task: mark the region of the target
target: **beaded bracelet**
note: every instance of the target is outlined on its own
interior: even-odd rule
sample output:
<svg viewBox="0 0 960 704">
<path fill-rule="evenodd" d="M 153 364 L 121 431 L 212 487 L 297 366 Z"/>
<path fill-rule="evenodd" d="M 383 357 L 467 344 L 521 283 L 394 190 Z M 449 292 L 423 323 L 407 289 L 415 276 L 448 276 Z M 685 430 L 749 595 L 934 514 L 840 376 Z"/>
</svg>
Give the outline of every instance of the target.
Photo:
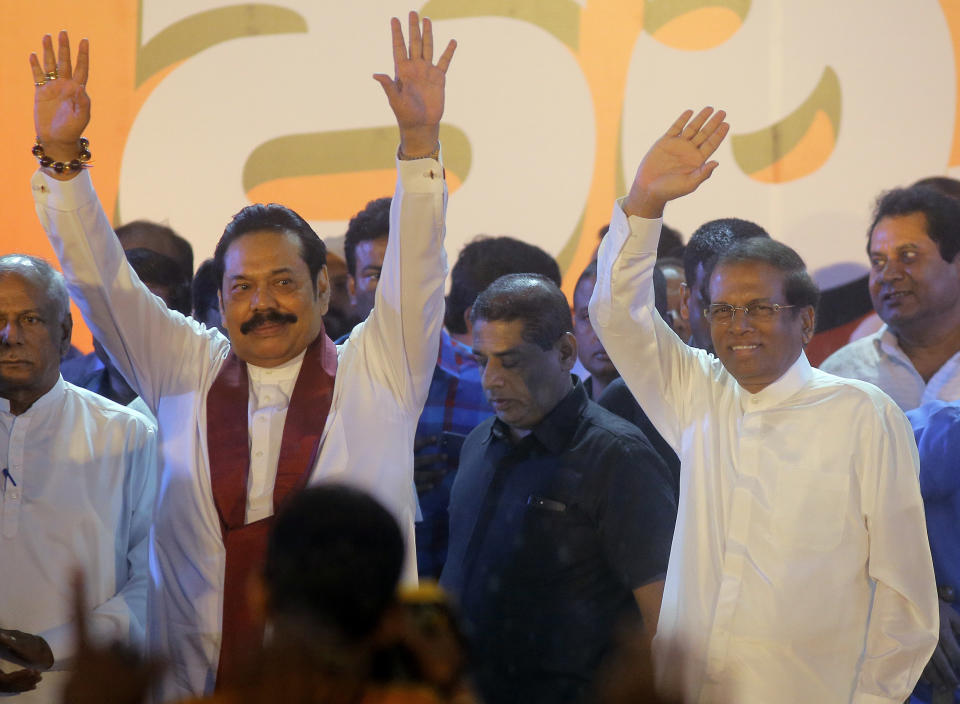
<svg viewBox="0 0 960 704">
<path fill-rule="evenodd" d="M 75 171 L 90 167 L 91 152 L 88 150 L 89 142 L 86 138 L 79 138 L 80 150 L 79 157 L 68 162 L 56 162 L 45 154 L 44 149 L 38 136 L 32 149 L 32 154 L 38 159 L 39 163 L 42 168 L 52 168 L 57 174 L 61 173 Z"/>
</svg>

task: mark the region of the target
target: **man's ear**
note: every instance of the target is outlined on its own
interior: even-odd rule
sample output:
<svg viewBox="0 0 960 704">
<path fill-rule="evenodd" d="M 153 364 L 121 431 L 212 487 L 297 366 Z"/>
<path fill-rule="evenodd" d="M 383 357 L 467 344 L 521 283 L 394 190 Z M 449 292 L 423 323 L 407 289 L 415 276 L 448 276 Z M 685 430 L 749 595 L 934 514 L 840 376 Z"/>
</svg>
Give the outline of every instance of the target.
<svg viewBox="0 0 960 704">
<path fill-rule="evenodd" d="M 569 373 L 575 365 L 578 357 L 578 347 L 576 338 L 572 332 L 565 332 L 557 343 L 557 348 L 560 354 L 560 360 L 562 368 Z"/>
<path fill-rule="evenodd" d="M 681 317 L 685 320 L 689 320 L 689 310 L 690 288 L 686 282 L 681 282 L 681 295 L 680 308 L 679 312 Z"/>
<path fill-rule="evenodd" d="M 60 326 L 61 339 L 60 342 L 60 352 L 61 358 L 66 355 L 69 350 L 71 342 L 73 324 L 72 315 L 68 310 Z"/>
<path fill-rule="evenodd" d="M 801 332 L 804 348 L 811 340 L 815 333 L 815 309 L 811 306 L 806 306 L 800 311 L 801 323 Z"/>
<path fill-rule="evenodd" d="M 319 305 L 321 309 L 321 315 L 325 315 L 329 308 L 329 303 L 331 294 L 328 269 L 325 264 L 318 273 L 314 283 Z"/>
<path fill-rule="evenodd" d="M 222 293 L 222 288 L 217 291 L 218 307 L 218 311 L 222 322 L 226 320 L 223 302 Z"/>
<path fill-rule="evenodd" d="M 471 304 L 464 312 L 463 317 L 467 335 L 472 336 L 473 323 L 471 322 L 472 306 Z"/>
<path fill-rule="evenodd" d="M 353 307 L 357 304 L 356 295 L 356 282 L 352 274 L 348 272 L 347 277 L 347 290 L 350 302 Z"/>
</svg>

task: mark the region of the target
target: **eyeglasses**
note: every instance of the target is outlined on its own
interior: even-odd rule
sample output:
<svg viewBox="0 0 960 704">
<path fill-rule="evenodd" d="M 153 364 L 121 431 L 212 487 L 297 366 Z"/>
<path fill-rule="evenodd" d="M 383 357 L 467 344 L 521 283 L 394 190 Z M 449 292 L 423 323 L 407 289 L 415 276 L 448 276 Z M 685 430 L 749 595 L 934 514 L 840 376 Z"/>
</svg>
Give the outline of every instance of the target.
<svg viewBox="0 0 960 704">
<path fill-rule="evenodd" d="M 782 310 L 795 307 L 794 305 L 785 305 L 763 302 L 755 302 L 742 307 L 724 303 L 712 304 L 703 310 L 704 316 L 712 323 L 723 325 L 731 323 L 737 311 L 743 311 L 747 319 L 753 321 L 763 321 L 771 319 Z"/>
</svg>

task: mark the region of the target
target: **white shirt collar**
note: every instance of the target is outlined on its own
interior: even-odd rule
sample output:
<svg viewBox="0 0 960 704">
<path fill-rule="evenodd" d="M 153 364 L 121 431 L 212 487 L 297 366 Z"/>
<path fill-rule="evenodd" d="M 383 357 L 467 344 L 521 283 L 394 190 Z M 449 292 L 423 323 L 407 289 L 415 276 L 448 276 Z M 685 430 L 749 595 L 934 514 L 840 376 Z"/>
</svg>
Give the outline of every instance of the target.
<svg viewBox="0 0 960 704">
<path fill-rule="evenodd" d="M 262 367 L 247 363 L 248 374 L 252 383 L 257 384 L 278 384 L 296 379 L 305 356 L 306 348 L 298 355 L 289 361 L 275 367 Z"/>
<path fill-rule="evenodd" d="M 808 381 L 812 375 L 812 368 L 802 350 L 797 359 L 781 377 L 756 393 L 751 393 L 738 384 L 738 392 L 741 409 L 746 412 L 753 412 L 775 407 L 800 390 Z"/>
<path fill-rule="evenodd" d="M 65 393 L 65 383 L 61 375 L 57 380 L 50 390 L 37 399 L 24 414 L 43 413 L 50 408 L 58 407 L 62 404 L 62 400 Z M 0 398 L 0 413 L 10 415 L 10 403 L 8 398 Z"/>
</svg>

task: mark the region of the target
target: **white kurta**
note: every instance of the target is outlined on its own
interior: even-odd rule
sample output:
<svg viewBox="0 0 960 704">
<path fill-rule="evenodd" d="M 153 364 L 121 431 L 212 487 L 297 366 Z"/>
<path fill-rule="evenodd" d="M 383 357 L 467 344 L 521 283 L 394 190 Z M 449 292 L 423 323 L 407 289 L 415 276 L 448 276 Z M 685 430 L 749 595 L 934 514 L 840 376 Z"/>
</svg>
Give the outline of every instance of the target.
<svg viewBox="0 0 960 704">
<path fill-rule="evenodd" d="M 61 380 L 22 414 L 10 415 L 8 401 L 0 398 L 0 460 L 11 476 L 0 484 L 0 627 L 38 634 L 48 641 L 56 660 L 52 671 L 43 673 L 38 689 L 17 696 L 16 702 L 57 704 L 73 655 L 75 633 L 72 621 L 72 572 L 81 568 L 85 576 L 91 634 L 104 639 L 118 639 L 139 648 L 143 643 L 147 609 L 149 532 L 157 489 L 157 441 L 155 429 L 142 415 Z M 20 667 L 0 659 L 0 668 L 7 672 Z"/>
<path fill-rule="evenodd" d="M 127 263 L 85 173 L 68 182 L 58 182 L 39 172 L 32 178 L 37 212 L 60 259 L 71 292 L 87 322 L 131 384 L 157 416 L 163 467 L 151 565 L 156 596 L 151 605 L 150 644 L 171 663 L 164 699 L 201 695 L 212 690 L 219 657 L 225 558 L 221 529 L 211 490 L 206 433 L 206 396 L 231 347 L 225 336 L 167 308 L 138 281 Z M 338 372 L 312 481 L 333 480 L 351 483 L 373 493 L 398 519 L 407 542 L 406 579 L 415 580 L 413 464 L 413 437 L 435 365 L 443 314 L 446 267 L 443 240 L 446 193 L 441 164 L 431 159 L 398 162 L 398 183 L 391 210 L 389 243 L 372 313 L 338 349 Z M 275 453 L 270 433 L 260 434 L 255 424 L 270 425 L 271 412 L 257 414 L 257 410 L 275 405 L 254 392 L 269 375 L 252 372 L 249 413 L 253 461 L 259 445 Z M 277 458 L 266 464 L 271 477 L 249 481 L 248 518 L 259 504 L 252 493 L 272 484 Z M 285 401 L 274 409 L 286 413 Z"/>
<path fill-rule="evenodd" d="M 838 378 L 811 368 L 803 353 L 781 378 L 755 395 L 743 389 L 714 356 L 683 344 L 653 309 L 652 272 L 661 222 L 626 216 L 618 204 L 599 254 L 598 277 L 589 312 L 601 341 L 653 423 L 682 459 L 681 496 L 654 653 L 658 679 L 667 690 L 682 689 L 688 702 L 901 703 L 907 697 L 937 643 L 937 598 L 918 482 L 917 452 L 909 423 L 891 399 L 870 384 Z"/>
</svg>

